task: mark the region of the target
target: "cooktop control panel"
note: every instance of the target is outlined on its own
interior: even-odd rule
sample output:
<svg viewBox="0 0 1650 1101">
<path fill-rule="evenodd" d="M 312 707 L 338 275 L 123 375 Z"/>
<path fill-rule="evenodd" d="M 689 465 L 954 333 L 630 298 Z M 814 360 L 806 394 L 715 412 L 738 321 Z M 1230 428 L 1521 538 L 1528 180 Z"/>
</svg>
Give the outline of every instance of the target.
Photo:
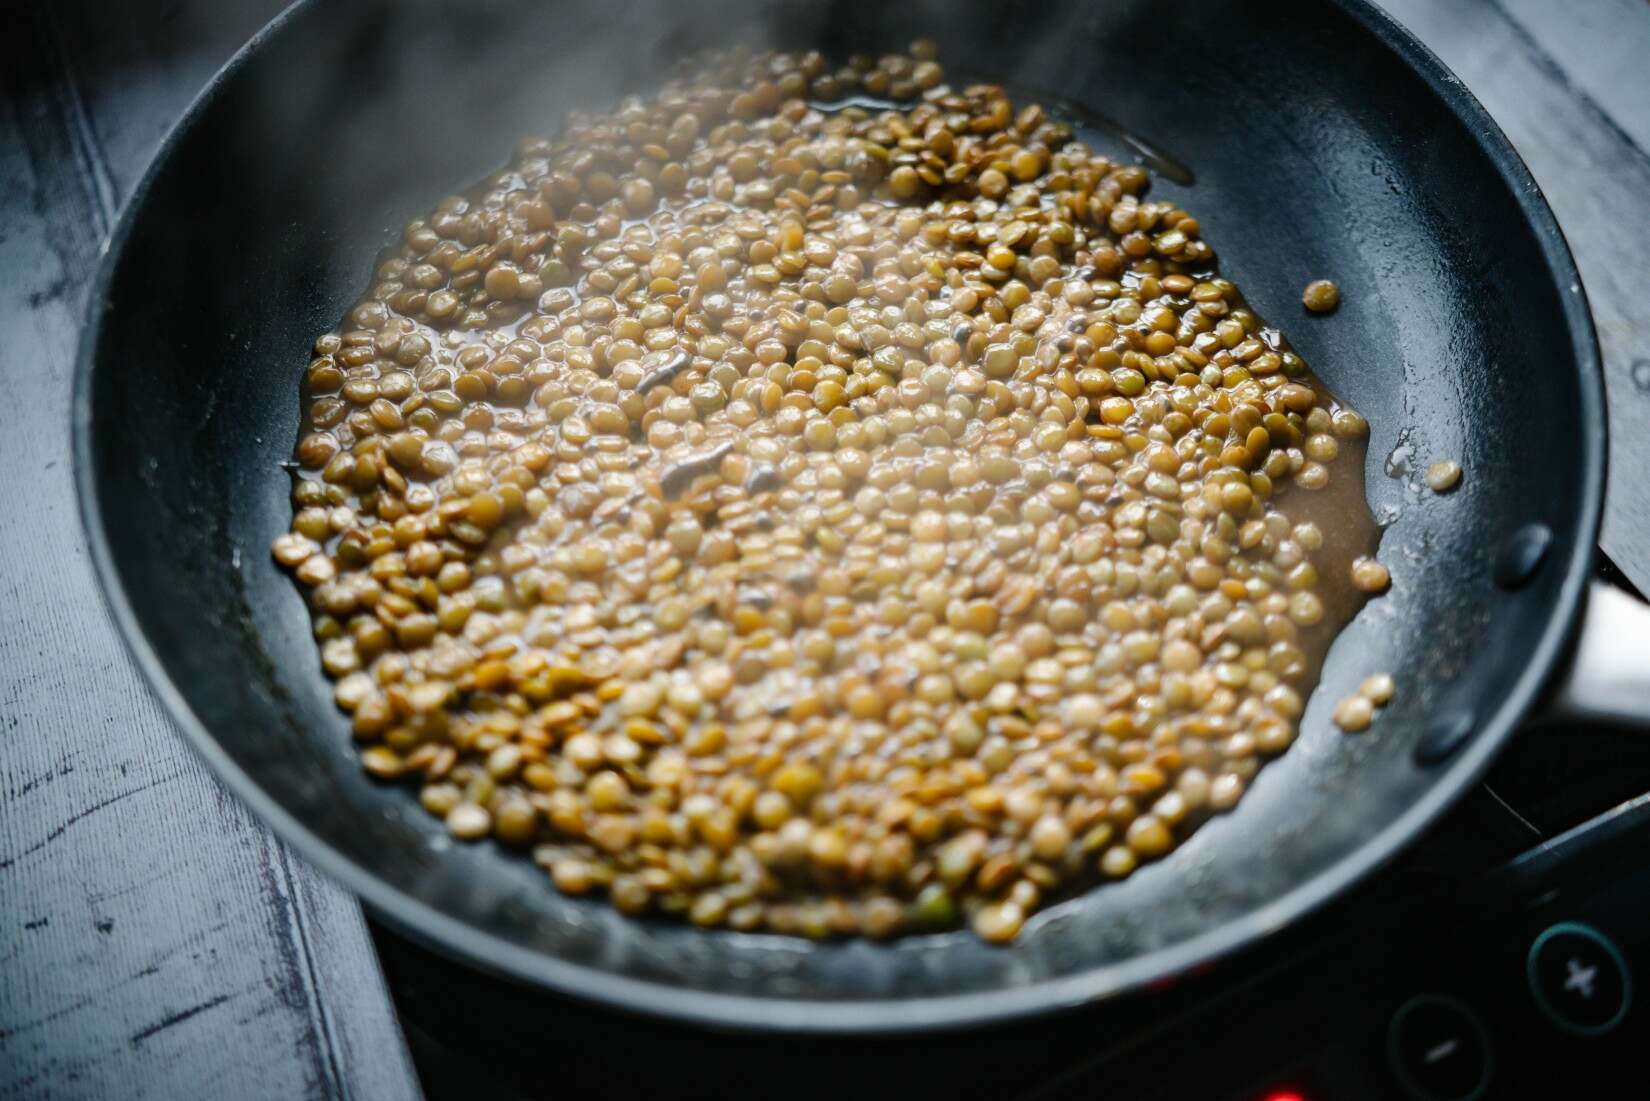
<svg viewBox="0 0 1650 1101">
<path fill-rule="evenodd" d="M 1172 1101 L 1401 1101 L 1438 1098 L 1605 1098 L 1650 1096 L 1643 1049 L 1650 1036 L 1650 795 L 1650 741 L 1640 733 L 1566 728 L 1520 734 L 1480 785 L 1386 868 L 1312 916 L 1195 974 L 1092 1006 L 981 1029 L 916 1034 L 776 1037 L 709 1031 L 612 1011 L 479 975 L 379 929 L 380 953 L 429 1096 L 527 1101 L 561 1092 L 698 1101 L 771 1096 L 778 1081 L 789 1101 L 937 1097 L 1038 1101 L 1113 1099 Z"/>
<path fill-rule="evenodd" d="M 1609 1081 L 1611 1067 L 1623 1075 L 1642 1076 L 1646 1015 L 1635 1003 L 1635 974 L 1629 959 L 1645 960 L 1650 943 L 1623 927 L 1615 937 L 1592 922 L 1564 919 L 1516 936 L 1493 938 L 1491 945 L 1439 945 L 1440 950 L 1472 958 L 1464 969 L 1435 956 L 1408 970 L 1403 987 L 1414 993 L 1376 998 L 1367 1012 L 1339 1022 L 1346 1035 L 1309 1061 L 1261 1075 L 1256 1086 L 1233 1095 L 1232 1101 L 1312 1101 L 1316 1098 L 1402 1097 L 1422 1101 L 1470 1101 L 1500 1097 L 1573 1097 L 1576 1083 Z M 1633 885 L 1645 913 L 1650 913 L 1650 873 Z"/>
<path fill-rule="evenodd" d="M 1231 1101 L 1356 1101 L 1393 1098 L 1415 1101 L 1477 1101 L 1490 1098 L 1595 1096 L 1600 1082 L 1638 1082 L 1638 1088 L 1615 1096 L 1638 1096 L 1650 1087 L 1644 1068 L 1644 1043 L 1650 1032 L 1650 857 L 1650 796 L 1634 800 L 1498 869 L 1468 891 L 1423 899 L 1380 922 L 1346 928 L 1198 1014 L 1198 1059 L 1185 1059 L 1188 1029 L 1183 1023 L 1124 1059 L 1067 1076 L 1034 1097 L 1227 1098 Z M 1185 1080 L 1169 1082 L 1164 1073 L 1187 1066 Z"/>
</svg>

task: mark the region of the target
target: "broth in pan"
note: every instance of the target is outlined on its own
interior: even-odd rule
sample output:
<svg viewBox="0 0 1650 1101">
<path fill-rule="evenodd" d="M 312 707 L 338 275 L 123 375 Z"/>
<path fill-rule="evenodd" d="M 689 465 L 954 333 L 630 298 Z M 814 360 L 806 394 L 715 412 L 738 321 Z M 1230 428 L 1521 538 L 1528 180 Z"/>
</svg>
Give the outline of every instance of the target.
<svg viewBox="0 0 1650 1101">
<path fill-rule="evenodd" d="M 834 68 L 816 53 L 702 56 L 654 94 L 601 115 L 572 115 L 557 139 L 523 141 L 511 166 L 411 223 L 339 330 L 320 336 L 306 377 L 293 526 L 273 550 L 307 590 L 325 668 L 374 776 L 417 783 L 422 804 L 462 840 L 493 838 L 543 865 L 558 890 L 737 930 L 883 937 L 968 923 L 986 940 L 1008 941 L 1046 900 L 1160 859 L 1210 815 L 1233 808 L 1264 761 L 1289 747 L 1327 646 L 1369 595 L 1375 530 L 1363 496 L 1364 419 L 1336 402 L 1218 269 L 1193 215 L 1148 196 L 1149 172 L 1085 148 L 1065 123 L 991 85 L 950 86 L 930 46 Z"/>
</svg>

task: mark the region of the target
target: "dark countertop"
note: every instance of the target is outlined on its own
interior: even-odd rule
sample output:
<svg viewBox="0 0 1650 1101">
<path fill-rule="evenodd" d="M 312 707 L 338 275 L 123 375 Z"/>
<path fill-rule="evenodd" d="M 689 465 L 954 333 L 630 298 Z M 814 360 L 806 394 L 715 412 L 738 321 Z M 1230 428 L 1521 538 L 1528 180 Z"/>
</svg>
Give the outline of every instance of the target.
<svg viewBox="0 0 1650 1101">
<path fill-rule="evenodd" d="M 0 381 L 0 746 L 0 1097 L 411 1097 L 419 1094 L 397 1007 L 431 1095 L 513 1094 L 522 1087 L 520 1065 L 481 1079 L 428 1028 L 451 1028 L 455 1010 L 439 994 L 453 976 L 419 950 L 367 924 L 353 899 L 292 855 L 222 789 L 175 735 L 116 639 L 89 569 L 73 495 L 67 433 L 70 371 L 85 290 L 110 224 L 166 130 L 214 69 L 282 5 L 276 0 L 170 0 L 107 6 L 90 0 L 26 1 L 8 13 L 0 60 Z M 1546 192 L 1577 256 L 1605 352 L 1614 438 L 1604 549 L 1641 591 L 1650 591 L 1650 477 L 1650 463 L 1650 77 L 1650 2 L 1611 0 L 1552 6 L 1543 0 L 1387 0 L 1386 7 L 1440 54 L 1504 127 Z M 589 1049 L 535 1035 L 581 1013 L 571 1002 L 544 1019 L 542 1002 L 502 996 L 497 1022 L 520 1016 L 513 1030 L 474 1020 L 464 1047 L 490 1042 L 542 1051 L 546 1063 L 582 1057 L 613 1063 L 612 1085 L 625 1092 L 621 1053 L 633 1046 L 614 1037 Z M 784 1061 L 754 1042 L 724 1036 L 702 1052 L 712 1064 L 745 1060 L 746 1081 L 784 1081 Z M 652 1026 L 604 1017 L 626 1034 Z"/>
</svg>

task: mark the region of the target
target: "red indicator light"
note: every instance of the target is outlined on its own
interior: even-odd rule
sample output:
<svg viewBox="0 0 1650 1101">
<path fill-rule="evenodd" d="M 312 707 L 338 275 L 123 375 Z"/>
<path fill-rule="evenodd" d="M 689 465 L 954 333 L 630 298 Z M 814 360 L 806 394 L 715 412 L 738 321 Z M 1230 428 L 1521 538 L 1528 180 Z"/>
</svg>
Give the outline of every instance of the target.
<svg viewBox="0 0 1650 1101">
<path fill-rule="evenodd" d="M 1297 1092 L 1289 1090 L 1275 1091 L 1265 1095 L 1262 1101 L 1306 1101 L 1303 1095 Z"/>
</svg>

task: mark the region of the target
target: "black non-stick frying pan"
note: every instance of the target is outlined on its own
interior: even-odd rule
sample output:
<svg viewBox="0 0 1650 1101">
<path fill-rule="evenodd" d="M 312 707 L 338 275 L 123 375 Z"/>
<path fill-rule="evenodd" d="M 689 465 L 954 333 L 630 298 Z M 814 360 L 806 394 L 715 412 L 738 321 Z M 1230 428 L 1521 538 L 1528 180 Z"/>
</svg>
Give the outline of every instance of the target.
<svg viewBox="0 0 1650 1101">
<path fill-rule="evenodd" d="M 1605 444 L 1598 351 L 1575 266 L 1533 180 L 1484 111 L 1428 51 L 1367 3 L 936 0 L 932 3 L 421 3 L 300 2 L 254 40 L 209 87 L 166 143 L 117 227 L 89 306 L 75 401 L 77 476 L 93 554 L 121 631 L 176 722 L 227 784 L 299 849 L 401 929 L 496 972 L 628 1006 L 712 1022 L 806 1029 L 896 1029 L 984 1021 L 1097 999 L 1182 972 L 1286 926 L 1390 858 L 1479 776 L 1506 738 L 1553 689 L 1582 619 L 1602 502 Z M 455 847 L 407 793 L 364 777 L 319 666 L 302 598 L 267 552 L 291 519 L 285 461 L 298 431 L 298 385 L 313 337 L 336 323 L 403 222 L 506 159 L 518 135 L 550 131 L 566 109 L 645 89 L 676 54 L 735 38 L 847 52 L 897 47 L 922 34 L 938 39 L 947 64 L 1108 116 L 1190 164 L 1195 184 L 1156 180 L 1152 191 L 1197 213 L 1230 276 L 1373 427 L 1367 484 L 1394 590 L 1368 606 L 1334 646 L 1295 747 L 1264 770 L 1237 811 L 1211 822 L 1164 862 L 1039 913 L 1012 947 L 990 948 L 967 933 L 823 944 L 625 919 L 600 902 L 560 897 L 530 863 L 485 845 Z M 1332 703 L 1373 670 L 1393 671 L 1401 692 L 1370 733 L 1349 737 L 1327 722 Z M 1318 276 L 1339 281 L 1345 305 L 1328 319 L 1302 313 L 1299 288 Z M 1413 467 L 1458 457 L 1465 481 L 1447 497 L 1417 490 Z M 1584 675 L 1569 680 L 1576 706 L 1644 706 L 1617 683 L 1614 705 Z M 1637 610 L 1596 603 L 1590 621 Z"/>
</svg>

